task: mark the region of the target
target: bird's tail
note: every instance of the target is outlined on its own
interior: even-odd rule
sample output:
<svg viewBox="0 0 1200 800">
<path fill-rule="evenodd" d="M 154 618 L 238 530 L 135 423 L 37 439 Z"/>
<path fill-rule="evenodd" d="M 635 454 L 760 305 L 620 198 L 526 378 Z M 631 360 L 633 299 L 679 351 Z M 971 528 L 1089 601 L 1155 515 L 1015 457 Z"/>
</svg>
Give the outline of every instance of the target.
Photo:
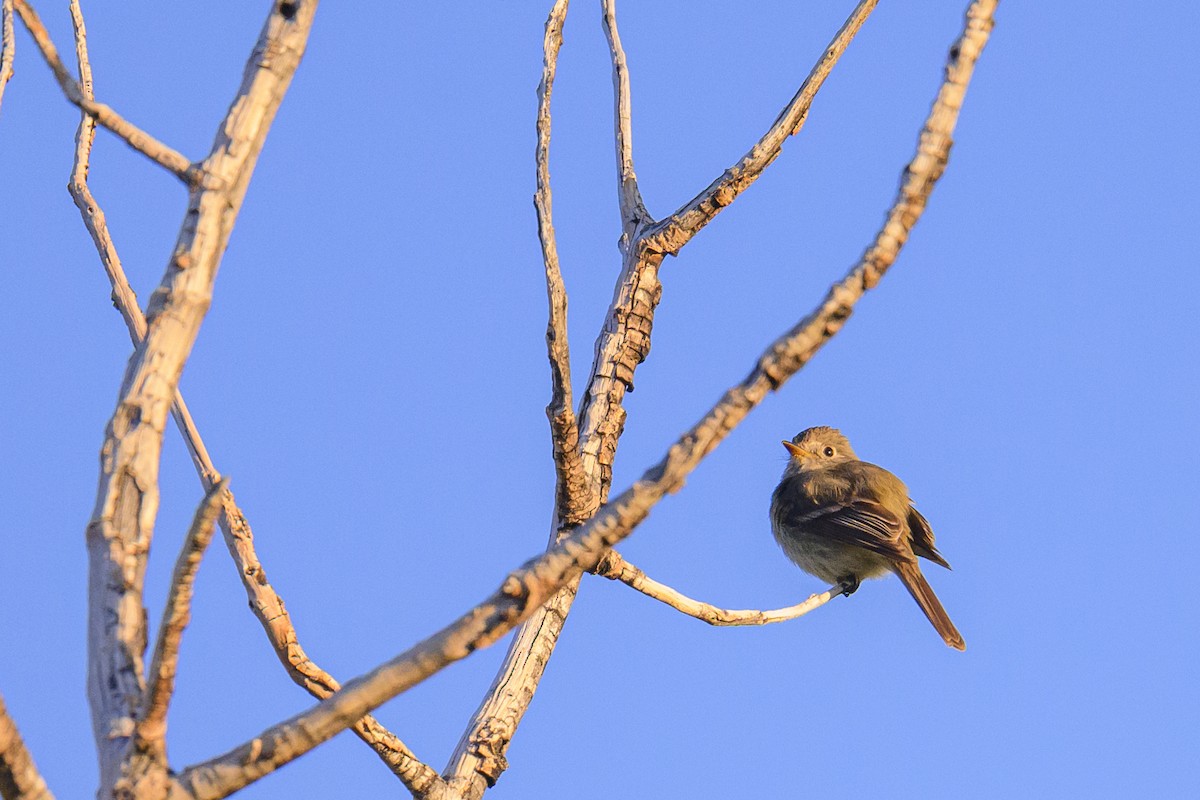
<svg viewBox="0 0 1200 800">
<path fill-rule="evenodd" d="M 965 650 L 965 641 L 955 626 L 914 560 L 910 562 L 896 562 L 892 568 L 934 627 L 948 645 L 959 650 Z"/>
</svg>

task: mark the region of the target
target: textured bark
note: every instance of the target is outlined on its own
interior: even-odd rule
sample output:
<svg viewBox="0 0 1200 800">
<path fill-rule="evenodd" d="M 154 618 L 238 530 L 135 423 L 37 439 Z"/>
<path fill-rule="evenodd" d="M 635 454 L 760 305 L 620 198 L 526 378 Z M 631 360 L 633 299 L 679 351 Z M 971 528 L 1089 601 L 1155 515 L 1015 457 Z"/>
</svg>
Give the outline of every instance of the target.
<svg viewBox="0 0 1200 800">
<path fill-rule="evenodd" d="M 303 53 L 316 9 L 316 0 L 273 7 L 248 64 L 239 91 L 200 170 L 203 177 L 191 191 L 184 223 L 165 275 L 149 304 L 147 333 L 130 359 L 101 452 L 100 487 L 87 535 L 89 557 L 88 690 L 101 769 L 101 795 L 161 796 L 167 789 L 165 770 L 122 775 L 122 766 L 145 685 L 142 660 L 146 643 L 146 618 L 141 595 L 158 502 L 157 478 L 163 431 L 183 367 L 209 305 L 216 274 L 266 134 Z"/>
<path fill-rule="evenodd" d="M 167 712 L 174 687 L 183 632 L 190 620 L 194 582 L 200 563 L 212 537 L 220 507 L 221 496 L 227 486 L 227 479 L 210 489 L 196 512 L 176 562 L 167 599 L 150 665 L 148 683 L 141 711 L 135 726 L 133 747 L 126 756 L 141 754 L 166 766 L 166 742 Z"/>
<path fill-rule="evenodd" d="M 221 492 L 221 530 L 239 576 L 247 592 L 251 608 L 262 625 L 270 643 L 293 682 L 320 700 L 339 690 L 340 684 L 306 655 L 283 601 L 268 581 L 256 554 L 251 527 L 231 492 L 227 488 Z M 136 348 L 146 336 L 147 324 L 110 235 L 103 210 L 87 184 L 89 160 L 96 122 L 85 110 L 76 137 L 76 150 L 69 190 L 97 250 L 111 286 L 113 303 L 121 314 Z M 416 758 L 402 741 L 372 717 L 366 717 L 354 726 L 354 730 L 415 795 L 429 795 L 442 784 L 436 772 Z M 205 491 L 211 491 L 221 479 L 181 393 L 177 389 L 171 410 L 177 427 L 192 458 Z M 79 87 L 85 98 L 92 98 L 92 76 L 86 45 L 86 35 L 77 0 L 71 4 L 81 81 Z"/>
<path fill-rule="evenodd" d="M 0 797 L 4 800 L 53 800 L 53 796 L 36 767 L 35 763 L 5 705 L 2 697 L 0 697 Z"/>
<path fill-rule="evenodd" d="M 862 0 L 847 19 L 795 95 L 763 137 L 747 152 L 739 162 L 727 170 L 708 187 L 666 219 L 659 223 L 647 238 L 648 246 L 660 252 L 675 254 L 722 210 L 733 202 L 780 155 L 784 142 L 803 127 L 815 96 L 850 43 L 877 4 L 879 0 Z"/>
<path fill-rule="evenodd" d="M 559 540 L 607 500 L 616 450 L 625 425 L 624 394 L 633 390 L 634 373 L 649 354 L 654 314 L 663 294 L 658 274 L 665 252 L 663 241 L 670 242 L 674 254 L 718 211 L 655 222 L 644 206 L 637 181 L 632 146 L 632 106 L 628 64 L 617 29 L 615 0 L 603 0 L 603 23 L 612 58 L 614 95 L 614 139 L 621 228 L 622 267 L 607 318 L 598 338 L 588 388 L 580 409 L 580 457 L 588 489 L 566 499 L 573 516 L 565 516 L 561 505 L 555 510 L 561 523 L 552 543 Z M 519 630 L 492 685 L 459 744 L 444 774 L 454 790 L 472 800 L 481 796 L 507 767 L 505 752 L 537 688 L 579 589 L 578 577 L 565 586 Z M 762 141 L 752 149 L 753 161 L 741 166 L 734 181 L 729 172 L 691 202 L 707 209 L 713 206 L 711 197 L 719 197 L 726 206 L 776 158 L 785 137 L 800 130 L 813 97 L 878 0 L 864 0 L 852 13 L 797 94 Z"/>
<path fill-rule="evenodd" d="M 2 103 L 5 88 L 13 73 L 13 66 L 15 55 L 15 48 L 13 19 L 14 13 L 13 0 L 0 0 L 0 107 Z"/>
<path fill-rule="evenodd" d="M 114 295 L 135 345 L 105 439 L 96 507 L 89 525 L 89 697 L 101 769 L 101 797 L 217 800 L 231 794 L 350 727 L 370 744 L 415 796 L 479 798 L 506 768 L 505 751 L 529 705 L 574 600 L 583 571 L 594 570 L 713 625 L 764 624 L 798 616 L 829 601 L 839 586 L 788 609 L 731 611 L 689 598 L 653 580 L 612 551 L 764 398 L 802 368 L 843 325 L 864 293 L 875 286 L 895 261 L 945 167 L 967 83 L 990 31 L 997 0 L 974 0 L 963 35 L 951 50 L 946 76 L 883 225 L 859 260 L 813 311 L 768 347 L 743 381 L 735 385 L 634 484 L 609 502 L 613 460 L 624 424 L 623 398 L 649 351 L 654 315 L 663 292 L 658 274 L 665 254 L 677 252 L 777 158 L 785 140 L 803 125 L 816 92 L 877 1 L 861 1 L 800 89 L 764 137 L 738 163 L 670 217 L 656 223 L 643 206 L 633 162 L 628 64 L 618 34 L 613 0 L 601 3 L 614 72 L 614 129 L 621 228 L 622 265 L 578 416 L 573 413 L 566 325 L 567 297 L 555 243 L 549 169 L 550 104 L 567 0 L 557 0 L 548 20 L 537 124 L 537 215 L 549 304 L 547 351 L 551 366 L 550 424 L 557 481 L 554 530 L 548 550 L 509 575 L 497 591 L 448 626 L 344 687 L 307 657 L 281 599 L 267 581 L 247 522 L 213 464 L 177 389 L 179 377 L 211 299 L 215 275 L 269 126 L 304 50 L 317 2 L 275 2 L 239 90 L 207 159 L 195 165 L 95 102 L 79 0 L 71 0 L 81 80 L 70 77 L 27 0 L 0 0 L 3 23 L 0 93 L 12 67 L 11 13 L 18 12 L 67 95 L 82 111 L 70 188 L 114 287 Z M 168 768 L 164 739 L 167 708 L 192 579 L 218 513 L 225 538 L 256 614 L 290 677 L 323 701 L 225 754 L 175 773 Z M 188 212 L 165 276 L 143 316 L 125 277 L 99 206 L 87 186 L 88 160 L 97 121 L 186 181 L 191 189 Z M 523 622 L 508 657 L 441 778 L 367 712 L 479 648 L 488 646 Z M 147 631 L 142 588 L 157 506 L 158 464 L 168 410 L 175 415 L 208 493 L 181 552 L 147 683 L 143 670 Z M 0 795 L 25 798 L 51 797 L 0 701 Z"/>
</svg>

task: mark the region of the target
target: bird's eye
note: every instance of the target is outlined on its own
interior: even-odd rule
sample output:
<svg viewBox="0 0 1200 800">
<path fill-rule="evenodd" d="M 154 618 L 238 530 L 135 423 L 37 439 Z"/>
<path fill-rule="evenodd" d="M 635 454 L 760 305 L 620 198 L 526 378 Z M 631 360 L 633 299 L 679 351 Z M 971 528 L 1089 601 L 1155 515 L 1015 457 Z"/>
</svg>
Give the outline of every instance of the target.
<svg viewBox="0 0 1200 800">
<path fill-rule="evenodd" d="M 834 448 L 828 446 L 824 448 L 823 453 L 825 457 L 832 457 L 836 454 Z"/>
</svg>

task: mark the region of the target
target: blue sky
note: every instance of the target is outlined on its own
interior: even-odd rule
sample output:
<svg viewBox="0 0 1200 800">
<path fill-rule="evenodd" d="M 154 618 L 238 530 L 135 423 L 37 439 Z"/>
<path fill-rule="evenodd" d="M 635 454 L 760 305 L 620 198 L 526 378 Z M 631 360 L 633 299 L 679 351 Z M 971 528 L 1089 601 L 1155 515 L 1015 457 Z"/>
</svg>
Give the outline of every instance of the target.
<svg viewBox="0 0 1200 800">
<path fill-rule="evenodd" d="M 1200 213 L 1194 4 L 1008 3 L 974 76 L 948 171 L 900 261 L 827 349 L 747 420 L 621 548 L 654 578 L 724 607 L 783 607 L 821 588 L 777 551 L 765 512 L 786 455 L 777 442 L 814 423 L 840 426 L 861 455 L 902 475 L 955 571 L 926 573 L 969 644 L 965 655 L 944 647 L 896 580 L 879 581 L 800 620 L 761 629 L 712 629 L 615 584 L 588 577 L 536 699 L 508 754 L 512 766 L 489 796 L 607 798 L 615 791 L 700 798 L 842 792 L 895 797 L 1185 796 L 1200 789 L 1195 767 L 1200 604 L 1190 570 L 1200 556 L 1195 502 L 1200 292 L 1193 232 Z M 260 555 L 311 656 L 343 680 L 367 670 L 457 616 L 545 544 L 553 481 L 546 421 L 545 296 L 532 207 L 534 116 L 546 3 L 464 4 L 324 4 L 306 57 L 266 145 L 182 386 L 210 449 L 255 527 Z M 76 117 L 20 30 L 16 71 L 0 110 L 0 262 L 9 281 L 0 301 L 0 494 L 7 522 L 0 534 L 0 692 L 60 798 L 94 791 L 94 757 L 84 695 L 85 525 L 95 496 L 98 448 L 130 348 L 90 242 L 65 191 Z M 625 488 L 843 274 L 875 233 L 937 86 L 966 3 L 882 4 L 818 96 L 807 125 L 762 178 L 661 271 L 665 292 L 618 454 L 614 490 Z M 663 217 L 739 158 L 789 99 L 852 3 L 625 3 L 618 10 L 632 76 L 636 166 L 649 212 Z M 192 158 L 206 153 L 267 6 L 133 3 L 86 5 L 97 97 Z M 553 106 L 552 171 L 578 393 L 619 265 L 611 135 L 611 78 L 597 5 L 576 1 L 568 18 Z M 219 541 L 202 566 L 169 729 L 172 762 L 180 767 L 222 751 L 311 703 L 278 668 Z M 140 297 L 158 285 L 186 197 L 175 180 L 101 131 L 91 181 Z M 379 717 L 440 770 L 501 660 L 503 644 L 455 666 L 380 709 Z M 361 743 L 346 734 L 245 791 L 244 798 L 371 796 L 402 789 Z M 162 500 L 146 602 L 157 617 L 177 546 L 201 492 L 175 431 L 166 436 Z M 71 52 L 66 10 L 40 4 L 60 49 Z"/>
</svg>

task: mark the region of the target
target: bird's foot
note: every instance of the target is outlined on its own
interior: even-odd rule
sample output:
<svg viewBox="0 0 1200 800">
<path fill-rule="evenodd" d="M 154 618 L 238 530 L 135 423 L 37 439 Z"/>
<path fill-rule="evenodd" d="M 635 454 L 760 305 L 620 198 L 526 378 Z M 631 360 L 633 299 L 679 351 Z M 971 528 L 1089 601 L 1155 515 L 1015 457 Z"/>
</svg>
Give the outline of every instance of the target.
<svg viewBox="0 0 1200 800">
<path fill-rule="evenodd" d="M 856 575 L 850 574 L 839 579 L 838 582 L 842 590 L 842 594 L 847 597 L 853 594 L 860 587 L 860 582 Z"/>
</svg>

